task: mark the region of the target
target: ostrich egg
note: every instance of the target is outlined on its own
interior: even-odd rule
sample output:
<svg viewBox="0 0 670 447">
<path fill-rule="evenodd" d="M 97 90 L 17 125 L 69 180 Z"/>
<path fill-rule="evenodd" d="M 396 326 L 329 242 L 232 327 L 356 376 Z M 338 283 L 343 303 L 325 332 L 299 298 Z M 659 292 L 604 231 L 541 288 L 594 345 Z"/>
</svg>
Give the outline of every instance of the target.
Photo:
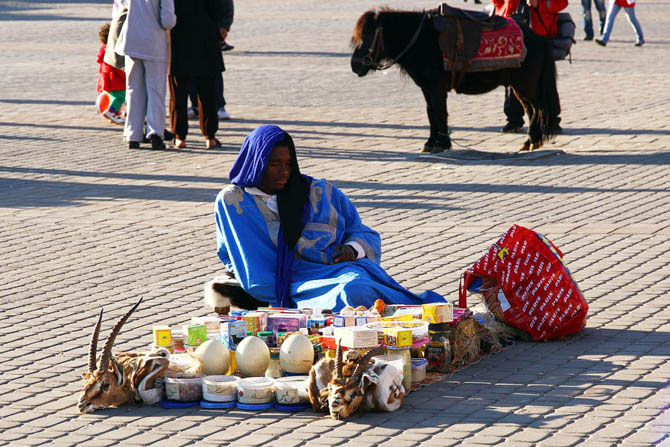
<svg viewBox="0 0 670 447">
<path fill-rule="evenodd" d="M 280 350 L 280 363 L 283 370 L 290 373 L 308 374 L 314 359 L 314 349 L 312 344 L 306 336 L 301 334 L 293 334 L 286 339 L 282 344 Z"/>
<path fill-rule="evenodd" d="M 230 364 L 230 354 L 226 346 L 217 340 L 207 340 L 197 348 L 195 352 L 202 364 L 202 372 L 207 375 L 223 375 L 228 371 Z"/>
<path fill-rule="evenodd" d="M 269 349 L 263 340 L 255 336 L 247 336 L 239 343 L 236 349 L 235 358 L 238 370 L 243 377 L 260 377 L 264 375 L 270 361 L 270 354 Z"/>
</svg>

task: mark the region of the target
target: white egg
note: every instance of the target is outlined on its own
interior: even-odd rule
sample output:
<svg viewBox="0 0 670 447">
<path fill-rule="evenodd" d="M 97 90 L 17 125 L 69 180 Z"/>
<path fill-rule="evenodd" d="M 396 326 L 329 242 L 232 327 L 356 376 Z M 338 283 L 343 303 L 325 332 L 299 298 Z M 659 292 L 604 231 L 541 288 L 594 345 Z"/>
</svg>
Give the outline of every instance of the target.
<svg viewBox="0 0 670 447">
<path fill-rule="evenodd" d="M 226 374 L 230 365 L 230 354 L 226 346 L 222 343 L 216 340 L 207 340 L 197 348 L 195 352 L 202 364 L 202 372 L 207 375 L 219 375 Z"/>
<path fill-rule="evenodd" d="M 270 361 L 270 354 L 269 349 L 263 340 L 255 336 L 247 336 L 238 344 L 235 355 L 235 358 L 238 370 L 243 377 L 260 377 L 264 375 Z"/>
<path fill-rule="evenodd" d="M 307 336 L 300 334 L 292 334 L 282 344 L 280 350 L 280 363 L 283 370 L 291 373 L 308 374 L 313 363 L 314 355 L 314 348 Z"/>
</svg>

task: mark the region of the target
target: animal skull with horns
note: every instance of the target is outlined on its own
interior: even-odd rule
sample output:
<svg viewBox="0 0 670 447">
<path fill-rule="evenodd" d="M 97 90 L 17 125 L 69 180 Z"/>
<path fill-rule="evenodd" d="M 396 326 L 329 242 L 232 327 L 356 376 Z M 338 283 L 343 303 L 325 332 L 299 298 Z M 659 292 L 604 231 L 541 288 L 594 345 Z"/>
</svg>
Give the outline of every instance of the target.
<svg viewBox="0 0 670 447">
<path fill-rule="evenodd" d="M 160 401 L 162 390 L 160 379 L 169 366 L 169 351 L 161 349 L 147 353 L 135 352 L 127 352 L 112 354 L 113 344 L 123 325 L 142 302 L 141 298 L 116 324 L 107 338 L 97 366 L 96 361 L 97 344 L 102 320 L 103 310 L 101 310 L 91 338 L 88 361 L 88 370 L 82 373 L 85 383 L 78 402 L 78 408 L 81 413 L 89 413 L 99 409 L 119 406 L 128 403 L 143 402 L 149 404 L 154 404 Z"/>
<path fill-rule="evenodd" d="M 344 419 L 349 417 L 359 409 L 383 411 L 395 411 L 401 406 L 405 395 L 402 372 L 392 365 L 374 357 L 383 353 L 384 349 L 383 344 L 366 352 L 362 357 L 354 351 L 349 351 L 346 363 L 343 363 L 341 341 L 338 341 L 336 359 L 323 359 L 313 366 L 310 372 L 309 387 L 309 397 L 315 411 L 327 409 L 333 419 Z"/>
</svg>

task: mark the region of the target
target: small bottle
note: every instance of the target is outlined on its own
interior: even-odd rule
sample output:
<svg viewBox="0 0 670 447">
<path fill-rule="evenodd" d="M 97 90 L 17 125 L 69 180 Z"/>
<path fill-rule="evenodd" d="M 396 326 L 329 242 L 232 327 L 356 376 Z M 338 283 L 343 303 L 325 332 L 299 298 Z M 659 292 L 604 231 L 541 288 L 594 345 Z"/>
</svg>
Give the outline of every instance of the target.
<svg viewBox="0 0 670 447">
<path fill-rule="evenodd" d="M 451 360 L 451 351 L 447 332 L 443 329 L 443 325 L 431 325 L 429 332 L 430 340 L 425 349 L 424 355 L 428 362 L 427 367 L 428 372 L 448 373 Z"/>
</svg>

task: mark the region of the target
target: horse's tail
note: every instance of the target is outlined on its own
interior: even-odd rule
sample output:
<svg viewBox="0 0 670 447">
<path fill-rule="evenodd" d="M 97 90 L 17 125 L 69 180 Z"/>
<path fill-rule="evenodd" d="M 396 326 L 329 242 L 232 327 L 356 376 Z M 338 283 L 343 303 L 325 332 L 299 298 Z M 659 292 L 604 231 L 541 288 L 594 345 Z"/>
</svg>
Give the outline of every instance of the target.
<svg viewBox="0 0 670 447">
<path fill-rule="evenodd" d="M 557 133 L 558 121 L 561 110 L 559 97 L 557 89 L 557 74 L 555 62 L 553 56 L 552 45 L 550 39 L 544 39 L 544 60 L 542 70 L 540 77 L 540 90 L 539 94 L 540 110 L 539 120 L 541 133 L 543 142 L 553 139 Z"/>
</svg>

